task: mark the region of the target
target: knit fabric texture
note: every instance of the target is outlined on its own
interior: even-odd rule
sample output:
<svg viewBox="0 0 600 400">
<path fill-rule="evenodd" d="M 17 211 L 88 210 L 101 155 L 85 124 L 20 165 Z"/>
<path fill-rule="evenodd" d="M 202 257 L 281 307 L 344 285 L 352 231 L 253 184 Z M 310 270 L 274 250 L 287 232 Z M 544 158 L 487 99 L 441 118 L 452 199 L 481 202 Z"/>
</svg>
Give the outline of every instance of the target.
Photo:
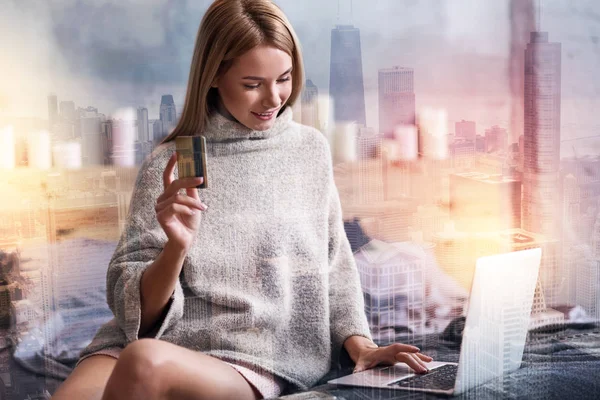
<svg viewBox="0 0 600 400">
<path fill-rule="evenodd" d="M 209 207 L 203 214 L 195 241 L 185 260 L 164 317 L 147 337 L 159 339 L 213 356 L 250 363 L 271 372 L 304 390 L 312 386 L 329 371 L 333 361 L 338 359 L 344 341 L 355 334 L 372 340 L 366 317 L 359 276 L 349 242 L 344 231 L 340 201 L 333 174 L 330 148 L 324 135 L 318 130 L 292 121 L 292 108 L 287 107 L 280 111 L 271 129 L 262 131 L 252 130 L 217 113 L 212 114 L 203 135 L 207 138 L 208 189 L 200 189 L 200 198 Z M 107 270 L 107 302 L 115 317 L 99 329 L 91 343 L 81 353 L 81 357 L 109 347 L 123 347 L 137 339 L 141 321 L 140 280 L 144 271 L 157 257 L 168 240 L 156 218 L 154 207 L 163 190 L 162 173 L 176 146 L 173 141 L 159 145 L 141 166 L 133 191 L 126 225 Z"/>
</svg>

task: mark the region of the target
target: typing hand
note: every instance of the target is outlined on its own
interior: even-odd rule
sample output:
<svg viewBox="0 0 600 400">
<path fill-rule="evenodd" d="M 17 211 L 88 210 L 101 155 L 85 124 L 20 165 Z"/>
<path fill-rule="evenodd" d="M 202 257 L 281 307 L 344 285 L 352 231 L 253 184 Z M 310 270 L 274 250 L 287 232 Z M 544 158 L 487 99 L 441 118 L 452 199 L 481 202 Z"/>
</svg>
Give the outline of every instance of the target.
<svg viewBox="0 0 600 400">
<path fill-rule="evenodd" d="M 430 362 L 434 359 L 426 355 L 420 353 L 420 349 L 414 346 L 399 343 L 395 343 L 390 345 L 382 347 L 366 347 L 361 350 L 359 354 L 354 373 L 375 367 L 380 364 L 387 365 L 393 365 L 399 362 L 403 362 L 418 373 L 425 373 L 429 371 L 425 365 L 425 362 Z"/>
</svg>

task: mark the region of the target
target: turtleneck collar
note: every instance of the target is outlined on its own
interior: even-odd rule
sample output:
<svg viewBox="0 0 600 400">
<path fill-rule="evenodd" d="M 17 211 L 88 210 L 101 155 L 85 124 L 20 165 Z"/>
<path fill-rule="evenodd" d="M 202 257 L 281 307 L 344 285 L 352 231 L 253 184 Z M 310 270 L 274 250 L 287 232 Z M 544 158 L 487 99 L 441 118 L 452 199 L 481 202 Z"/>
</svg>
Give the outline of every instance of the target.
<svg viewBox="0 0 600 400">
<path fill-rule="evenodd" d="M 292 108 L 286 105 L 278 114 L 272 127 L 263 131 L 253 130 L 238 122 L 230 120 L 214 109 L 210 115 L 205 129 L 202 135 L 206 137 L 207 142 L 218 142 L 248 139 L 267 139 L 278 135 L 288 128 L 289 123 L 292 119 Z"/>
</svg>

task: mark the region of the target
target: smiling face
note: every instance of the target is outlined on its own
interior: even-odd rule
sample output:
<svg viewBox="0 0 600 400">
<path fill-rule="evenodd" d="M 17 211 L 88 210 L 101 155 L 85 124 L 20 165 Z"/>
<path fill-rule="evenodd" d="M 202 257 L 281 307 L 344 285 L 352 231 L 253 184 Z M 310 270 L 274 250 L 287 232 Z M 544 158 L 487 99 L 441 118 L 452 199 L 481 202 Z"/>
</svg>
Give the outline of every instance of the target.
<svg viewBox="0 0 600 400">
<path fill-rule="evenodd" d="M 255 130 L 266 130 L 272 127 L 278 112 L 285 104 L 292 92 L 292 58 L 283 51 L 271 46 L 262 45 L 256 47 L 234 60 L 233 64 L 226 73 L 220 76 L 212 86 L 218 88 L 219 95 L 218 106 L 219 112 L 228 118 L 233 118 L 250 129 Z"/>
</svg>

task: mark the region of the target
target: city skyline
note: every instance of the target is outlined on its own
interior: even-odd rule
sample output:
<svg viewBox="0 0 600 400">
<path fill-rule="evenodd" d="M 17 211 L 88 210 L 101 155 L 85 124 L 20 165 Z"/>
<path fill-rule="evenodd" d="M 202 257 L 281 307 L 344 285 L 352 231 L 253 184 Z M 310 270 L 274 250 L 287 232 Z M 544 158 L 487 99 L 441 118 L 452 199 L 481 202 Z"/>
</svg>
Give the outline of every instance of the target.
<svg viewBox="0 0 600 400">
<path fill-rule="evenodd" d="M 502 1 L 491 4 L 465 7 L 464 1 L 442 2 L 437 11 L 431 12 L 428 0 L 418 1 L 408 7 L 381 0 L 375 9 L 362 2 L 355 2 L 352 22 L 363 32 L 365 91 L 367 105 L 377 103 L 377 69 L 397 65 L 416 69 L 415 90 L 420 92 L 416 106 L 448 106 L 450 124 L 462 119 L 475 120 L 484 125 L 498 125 L 508 127 L 508 110 L 498 106 L 509 99 L 509 86 L 504 65 L 509 53 L 508 24 L 490 24 L 494 16 L 508 13 L 509 1 Z M 45 99 L 37 98 L 33 94 L 56 92 L 81 104 L 94 103 L 108 115 L 116 109 L 144 105 L 152 116 L 157 115 L 162 93 L 173 93 L 176 106 L 181 110 L 189 65 L 187 60 L 199 19 L 209 2 L 172 7 L 173 16 L 181 17 L 179 33 L 170 32 L 163 43 L 159 34 L 173 29 L 166 19 L 150 25 L 150 9 L 166 7 L 159 0 L 147 5 L 137 17 L 142 24 L 137 27 L 118 25 L 120 20 L 111 21 L 114 31 L 140 43 L 134 57 L 121 55 L 130 42 L 116 41 L 112 36 L 90 37 L 91 42 L 100 40 L 99 46 L 81 47 L 76 36 L 57 42 L 65 35 L 54 25 L 61 21 L 77 31 L 78 23 L 68 23 L 74 12 L 67 1 L 60 21 L 51 4 L 35 9 L 39 29 L 47 31 L 48 46 L 36 58 L 41 68 L 50 49 L 59 57 L 50 69 L 40 70 L 35 77 L 37 83 L 30 90 L 27 85 L 33 85 L 31 78 L 23 80 L 24 85 L 20 91 L 12 93 L 10 82 L 2 86 L 0 112 L 16 107 L 10 114 L 17 116 L 40 116 L 46 113 Z M 567 139 L 588 137 L 598 127 L 593 112 L 596 100 L 592 97 L 580 98 L 578 93 L 592 94 L 600 85 L 600 78 L 585 73 L 591 66 L 597 64 L 594 53 L 582 52 L 582 44 L 557 16 L 564 12 L 562 3 L 550 0 L 544 2 L 544 11 L 541 15 L 541 26 L 552 33 L 554 40 L 570 44 L 570 56 L 564 60 L 564 68 L 579 71 L 563 79 L 563 138 Z M 336 24 L 349 22 L 342 12 L 342 20 L 338 20 L 337 4 L 319 4 L 319 13 L 307 14 L 312 9 L 310 2 L 300 6 L 285 0 L 277 3 L 288 13 L 297 31 L 304 49 L 307 75 L 322 91 L 329 86 L 329 72 L 328 57 L 330 28 Z M 14 38 L 14 32 L 6 32 L 4 37 L 23 44 L 15 55 L 16 64 L 32 57 L 24 51 L 38 47 L 26 34 Z M 65 63 L 70 63 L 73 53 L 64 48 L 70 44 L 76 46 L 90 57 L 78 58 L 94 64 L 65 72 Z M 164 62 L 150 59 L 165 51 L 146 46 L 165 46 L 170 43 L 177 56 L 167 69 Z M 367 107 L 367 124 L 377 129 L 377 110 Z M 12 15 L 16 21 L 25 17 L 9 5 L 6 16 Z M 587 141 L 576 142 L 578 152 L 592 151 Z M 120 4 L 124 16 L 133 11 L 131 3 Z M 114 57 L 109 70 L 97 61 Z M 169 76 L 170 84 L 162 84 L 163 76 Z M 465 104 L 463 98 L 476 99 L 470 104 Z M 412 21 L 420 21 L 422 25 L 418 30 Z M 88 77 L 78 85 L 82 72 Z M 81 5 L 83 10 L 96 6 Z M 77 22 L 88 20 L 85 14 Z M 131 61 L 136 61 L 136 69 L 131 67 Z M 562 150 L 570 153 L 571 146 Z M 151 27 L 160 29 L 149 33 Z M 154 71 L 160 65 L 160 74 Z"/>
<path fill-rule="evenodd" d="M 542 261 L 529 328 L 547 327 L 573 320 L 600 320 L 600 151 L 591 146 L 591 156 L 580 153 L 573 138 L 563 132 L 572 96 L 565 86 L 574 73 L 567 66 L 574 51 L 573 42 L 565 44 L 549 29 L 529 31 L 527 47 L 523 49 L 522 132 L 517 138 L 509 120 L 488 116 L 495 110 L 504 114 L 505 103 L 471 114 L 465 110 L 481 101 L 482 78 L 473 76 L 474 85 L 457 108 L 448 102 L 457 92 L 436 102 L 419 82 L 432 66 L 369 59 L 370 46 L 365 46 L 363 29 L 353 25 L 347 10 L 329 28 L 329 74 L 341 74 L 341 79 L 306 76 L 305 89 L 297 100 L 298 120 L 317 128 L 328 125 L 327 135 L 333 155 L 333 178 L 338 189 L 345 228 L 363 285 L 365 311 L 374 338 L 394 340 L 398 327 L 408 327 L 411 340 L 425 333 L 441 333 L 465 309 L 477 257 L 538 247 L 542 248 Z M 30 356 L 47 344 L 50 354 L 60 353 L 62 343 L 51 340 L 62 333 L 70 341 L 84 341 L 100 323 L 112 317 L 102 301 L 108 259 L 126 224 L 131 194 L 140 164 L 175 125 L 181 107 L 175 78 L 170 87 L 163 86 L 150 103 L 136 100 L 135 105 L 111 109 L 100 101 L 81 102 L 69 96 L 69 89 L 36 93 L 44 101 L 45 117 L 6 128 L 0 115 L 0 160 L 4 169 L 0 184 L 9 189 L 0 215 L 1 254 L 21 254 L 6 280 L 0 283 L 0 302 L 16 317 L 16 334 L 28 334 Z M 444 148 L 436 159 L 429 150 L 412 159 L 403 158 L 396 150 L 401 141 L 392 135 L 396 127 L 420 121 L 422 135 L 431 134 Z M 469 34 L 471 28 L 448 24 L 449 36 L 459 38 Z M 512 328 L 503 318 L 497 325 L 488 323 L 500 338 Z M 335 127 L 328 127 L 330 116 L 323 113 L 332 97 L 335 104 Z M 231 236 L 231 246 L 246 246 L 243 234 Z M 4 371 L 0 378 L 18 381 L 14 372 Z M 56 365 L 46 359 L 45 370 L 57 373 Z M 574 150 L 573 156 L 561 157 L 561 147 Z M 444 5 L 448 20 L 461 20 Z M 344 53 L 333 49 L 345 40 Z M 65 321 L 54 324 L 54 311 Z M 6 311 L 0 318 L 0 324 L 9 322 Z M 355 16 L 365 9 L 363 4 L 353 10 Z M 299 6 L 283 0 L 290 11 Z M 428 344 L 425 338 L 418 338 L 420 347 Z M 50 133 L 39 132 L 47 122 Z M 351 102 L 334 101 L 348 96 Z M 402 131 L 418 135 L 416 129 Z M 585 136 L 596 136 L 592 128 Z"/>
</svg>

